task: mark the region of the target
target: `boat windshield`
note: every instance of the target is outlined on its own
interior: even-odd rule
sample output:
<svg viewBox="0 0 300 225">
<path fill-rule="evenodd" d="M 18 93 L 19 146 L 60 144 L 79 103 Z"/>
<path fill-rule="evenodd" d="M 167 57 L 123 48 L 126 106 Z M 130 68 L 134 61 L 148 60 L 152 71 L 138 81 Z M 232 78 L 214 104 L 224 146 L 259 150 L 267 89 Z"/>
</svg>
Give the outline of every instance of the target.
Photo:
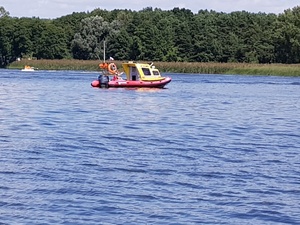
<svg viewBox="0 0 300 225">
<path fill-rule="evenodd" d="M 142 68 L 142 70 L 145 76 L 151 76 L 151 72 L 149 68 Z"/>
</svg>

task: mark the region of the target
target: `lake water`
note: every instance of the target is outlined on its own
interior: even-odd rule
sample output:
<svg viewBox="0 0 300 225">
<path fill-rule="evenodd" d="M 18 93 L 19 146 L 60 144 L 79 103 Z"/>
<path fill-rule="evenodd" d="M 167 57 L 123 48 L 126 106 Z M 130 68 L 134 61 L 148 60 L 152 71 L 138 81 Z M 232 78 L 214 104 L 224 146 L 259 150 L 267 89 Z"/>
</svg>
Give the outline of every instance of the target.
<svg viewBox="0 0 300 225">
<path fill-rule="evenodd" d="M 174 80 L 163 89 L 100 89 L 91 87 L 89 83 L 99 75 L 93 72 L 47 71 L 23 72 L 14 70 L 0 70 L 0 224 L 141 224 L 173 225 L 206 224 L 300 224 L 300 78 L 263 76 L 168 74 Z"/>
</svg>

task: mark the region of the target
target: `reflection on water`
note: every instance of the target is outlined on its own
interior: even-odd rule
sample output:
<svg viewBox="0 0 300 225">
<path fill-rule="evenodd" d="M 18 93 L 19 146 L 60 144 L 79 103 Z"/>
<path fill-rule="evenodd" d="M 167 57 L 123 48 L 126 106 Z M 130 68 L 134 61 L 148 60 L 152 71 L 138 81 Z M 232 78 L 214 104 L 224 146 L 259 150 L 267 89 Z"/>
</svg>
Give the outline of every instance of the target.
<svg viewBox="0 0 300 225">
<path fill-rule="evenodd" d="M 159 92 L 163 90 L 163 89 L 167 89 L 167 87 L 166 87 L 162 89 L 160 88 L 138 88 L 134 89 L 135 91 L 140 92 Z"/>
<path fill-rule="evenodd" d="M 67 71 L 38 71 L 25 73 L 2 69 L 0 79 L 0 213 L 0 223 L 7 224 L 100 224 L 135 224 L 242 224 L 246 223 L 261 224 L 300 224 L 299 201 L 300 168 L 299 170 L 300 129 L 299 78 L 248 76 L 168 74 L 174 80 L 163 89 L 105 89 L 91 88 L 90 83 L 98 74 Z"/>
</svg>

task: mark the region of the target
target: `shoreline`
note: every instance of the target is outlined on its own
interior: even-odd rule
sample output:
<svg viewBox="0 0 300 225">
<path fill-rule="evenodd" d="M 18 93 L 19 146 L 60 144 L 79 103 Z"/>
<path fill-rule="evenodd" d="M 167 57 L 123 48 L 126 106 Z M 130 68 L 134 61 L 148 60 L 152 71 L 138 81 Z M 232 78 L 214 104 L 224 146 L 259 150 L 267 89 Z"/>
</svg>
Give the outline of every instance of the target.
<svg viewBox="0 0 300 225">
<path fill-rule="evenodd" d="M 159 69 L 163 73 L 178 73 L 201 74 L 220 74 L 243 75 L 260 75 L 279 76 L 300 77 L 300 64 L 265 64 L 231 63 L 217 63 L 209 62 L 205 63 L 199 62 L 153 62 L 155 67 Z M 26 60 L 16 61 L 10 64 L 6 69 L 22 69 L 26 65 L 28 65 L 39 69 L 40 70 L 70 70 L 93 71 L 100 71 L 98 65 L 103 61 L 97 60 L 85 60 L 63 59 L 61 60 Z M 116 64 L 120 71 L 122 71 L 122 67 L 121 65 L 123 61 L 112 61 Z"/>
</svg>

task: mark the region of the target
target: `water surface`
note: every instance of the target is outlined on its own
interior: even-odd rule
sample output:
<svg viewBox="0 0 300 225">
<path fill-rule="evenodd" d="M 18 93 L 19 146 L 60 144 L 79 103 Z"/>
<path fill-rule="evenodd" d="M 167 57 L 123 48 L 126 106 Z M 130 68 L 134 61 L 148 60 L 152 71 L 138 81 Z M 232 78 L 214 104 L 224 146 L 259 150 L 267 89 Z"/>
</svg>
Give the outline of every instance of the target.
<svg viewBox="0 0 300 225">
<path fill-rule="evenodd" d="M 300 78 L 259 76 L 168 74 L 174 80 L 163 89 L 99 89 L 90 87 L 91 81 L 97 77 L 97 73 L 72 71 L 44 71 L 24 72 L 13 70 L 0 70 L 0 224 L 191 224 L 300 224 L 300 154 Z"/>
</svg>

